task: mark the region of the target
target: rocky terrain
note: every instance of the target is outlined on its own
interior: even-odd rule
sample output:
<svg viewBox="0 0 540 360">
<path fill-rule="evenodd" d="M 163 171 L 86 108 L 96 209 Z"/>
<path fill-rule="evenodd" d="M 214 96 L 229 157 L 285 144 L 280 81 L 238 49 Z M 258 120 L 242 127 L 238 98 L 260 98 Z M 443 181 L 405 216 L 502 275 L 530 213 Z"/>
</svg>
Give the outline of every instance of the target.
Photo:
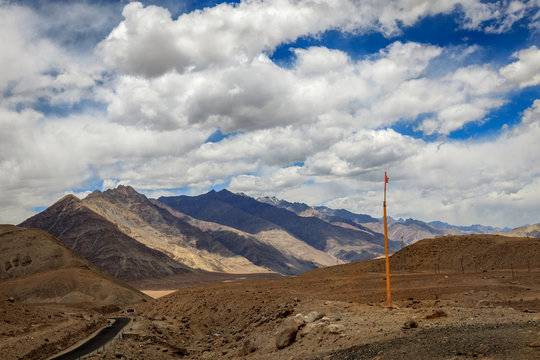
<svg viewBox="0 0 540 360">
<path fill-rule="evenodd" d="M 157 359 L 178 358 L 203 359 L 396 359 L 405 356 L 423 359 L 483 358 L 536 359 L 540 356 L 540 238 L 487 235 L 445 235 L 419 241 L 394 253 L 391 258 L 392 308 L 387 308 L 384 258 L 344 264 L 359 257 L 372 257 L 382 252 L 381 235 L 368 228 L 370 218 L 347 212 L 308 208 L 295 203 L 287 209 L 224 190 L 195 197 L 173 197 L 154 201 L 124 185 L 116 189 L 93 193 L 83 200 L 69 195 L 24 223 L 57 234 L 60 240 L 40 230 L 0 225 L 0 323 L 6 325 L 0 334 L 0 353 L 6 358 L 43 359 L 73 344 L 104 324 L 106 316 L 119 316 L 127 304 L 138 303 L 131 328 L 125 338 L 91 359 Z M 397 221 L 401 229 L 427 229 L 435 226 L 413 220 Z M 157 298 L 152 300 L 111 275 L 120 277 Z M 104 268 L 106 272 L 78 256 L 70 247 Z M 296 277 L 284 276 L 310 270 Z"/>
<path fill-rule="evenodd" d="M 421 241 L 392 256 L 392 309 L 387 309 L 384 274 L 379 260 L 347 264 L 315 270 L 290 279 L 231 282 L 187 288 L 138 306 L 132 333 L 125 339 L 94 358 L 157 359 L 181 358 L 202 359 L 400 359 L 404 356 L 421 359 L 537 359 L 540 355 L 540 242 L 535 239 L 477 235 L 463 237 L 459 236 Z M 408 261 L 418 267 L 399 270 L 400 257 L 406 252 Z M 462 271 L 460 259 L 474 254 L 478 260 L 476 269 L 469 261 Z M 428 255 L 431 262 L 421 265 Z"/>
<path fill-rule="evenodd" d="M 43 359 L 64 349 L 103 326 L 106 322 L 104 314 L 118 311 L 128 304 L 150 301 L 149 297 L 110 275 L 93 264 L 80 257 L 56 238 L 41 230 L 24 228 L 11 225 L 0 225 L 0 358 L 8 360 L 13 359 Z"/>
<path fill-rule="evenodd" d="M 92 307 L 87 305 L 74 307 L 66 304 L 24 304 L 11 297 L 0 294 L 0 352 L 2 360 L 31 359 L 44 359 L 70 346 L 78 340 L 94 332 L 106 323 L 103 313 L 107 308 Z"/>
<path fill-rule="evenodd" d="M 512 237 L 497 235 L 486 235 L 472 234 L 474 235 L 444 236 L 432 239 L 425 239 L 408 246 L 392 255 L 391 270 L 411 273 L 416 272 L 439 272 L 448 271 L 465 273 L 469 272 L 480 273 L 486 271 L 509 269 L 528 269 L 540 267 L 540 239 Z M 371 262 L 366 262 L 362 264 L 364 272 L 378 269 L 382 271 L 384 264 L 383 259 L 377 259 Z M 369 269 L 368 265 L 374 267 Z"/>
</svg>

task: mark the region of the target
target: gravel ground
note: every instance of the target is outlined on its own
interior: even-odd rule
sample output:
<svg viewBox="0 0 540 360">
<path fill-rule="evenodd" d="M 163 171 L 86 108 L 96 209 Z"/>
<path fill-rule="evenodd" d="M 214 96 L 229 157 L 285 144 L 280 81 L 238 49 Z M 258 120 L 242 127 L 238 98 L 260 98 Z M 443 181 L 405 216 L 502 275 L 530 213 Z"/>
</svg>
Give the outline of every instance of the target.
<svg viewBox="0 0 540 360">
<path fill-rule="evenodd" d="M 524 323 L 454 326 L 434 329 L 410 330 L 408 334 L 394 339 L 359 346 L 355 346 L 345 350 L 337 351 L 322 357 L 317 357 L 312 360 L 342 360 L 377 359 L 400 360 L 404 358 L 425 359 L 457 359 L 480 358 L 531 360 L 540 358 L 540 348 L 528 346 L 539 340 L 540 322 L 529 321 Z"/>
</svg>

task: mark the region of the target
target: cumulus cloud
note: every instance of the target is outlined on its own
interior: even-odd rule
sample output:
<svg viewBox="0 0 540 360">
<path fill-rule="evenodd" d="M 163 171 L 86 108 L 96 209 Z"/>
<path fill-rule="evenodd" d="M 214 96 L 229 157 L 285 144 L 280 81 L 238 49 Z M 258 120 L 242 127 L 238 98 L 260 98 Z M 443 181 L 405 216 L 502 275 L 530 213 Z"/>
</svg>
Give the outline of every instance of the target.
<svg viewBox="0 0 540 360">
<path fill-rule="evenodd" d="M 312 205 L 325 205 L 380 216 L 382 174 L 389 171 L 391 182 L 389 188 L 390 215 L 394 217 L 412 217 L 428 220 L 443 218 L 455 224 L 487 223 L 485 219 L 490 219 L 491 224 L 507 224 L 516 225 L 537 222 L 534 203 L 539 197 L 538 184 L 540 180 L 535 158 L 540 149 L 537 139 L 540 134 L 540 100 L 536 100 L 532 106 L 524 112 L 521 124 L 502 133 L 498 137 L 480 142 L 463 142 L 440 140 L 433 142 L 427 142 L 397 133 L 391 130 L 377 130 L 365 131 L 342 139 L 327 149 L 309 157 L 303 166 L 296 166 L 284 169 L 270 168 L 258 174 L 240 175 L 233 178 L 230 188 L 256 196 L 277 194 L 282 197 L 294 201 L 305 201 L 309 198 Z"/>
<path fill-rule="evenodd" d="M 375 183 L 359 181 L 352 183 L 341 195 L 325 203 L 330 206 L 347 208 L 360 212 L 370 209 L 370 213 L 376 215 L 380 212 L 380 193 L 381 174 L 387 169 L 390 177 L 389 194 L 389 215 L 396 217 L 413 217 L 432 221 L 441 216 L 451 222 L 461 224 L 484 223 L 487 217 L 495 224 L 513 224 L 534 223 L 538 221 L 534 209 L 533 202 L 538 200 L 540 193 L 537 186 L 540 181 L 537 167 L 533 165 L 537 154 L 540 150 L 537 139 L 540 134 L 540 100 L 536 100 L 533 106 L 524 112 L 522 124 L 502 134 L 498 138 L 478 143 L 437 141 L 432 143 L 426 143 L 398 134 L 394 135 L 391 147 L 407 147 L 411 154 L 392 164 L 383 162 L 377 172 L 373 174 Z"/>
<path fill-rule="evenodd" d="M 294 3 L 283 0 L 261 2 L 246 1 L 236 5 L 224 4 L 180 16 L 177 20 L 172 20 L 168 10 L 155 6 L 143 7 L 142 3 L 134 2 L 129 4 L 124 8 L 123 15 L 125 19 L 98 47 L 98 51 L 103 57 L 106 63 L 127 74 L 138 74 L 151 77 L 160 75 L 171 70 L 180 72 L 204 69 L 215 64 L 245 63 L 251 61 L 261 53 L 272 49 L 281 43 L 294 40 L 302 35 L 316 33 L 337 25 L 342 17 L 353 8 L 353 4 L 348 1 L 339 4 L 331 2 L 322 1 L 314 3 Z M 321 17 L 324 12 L 327 16 Z"/>
<path fill-rule="evenodd" d="M 345 68 L 346 68 L 350 60 L 348 55 L 345 52 L 333 49 L 329 49 L 325 47 L 313 47 L 308 49 L 294 49 L 296 57 L 296 70 L 299 74 L 306 75 L 314 75 L 321 74 L 328 75 L 334 72 L 340 72 Z"/>
<path fill-rule="evenodd" d="M 296 51 L 297 58 L 292 70 L 279 67 L 262 54 L 251 62 L 243 65 L 218 67 L 192 73 L 169 73 L 154 79 L 126 76 L 120 78 L 109 106 L 109 113 L 112 120 L 119 123 L 165 130 L 190 126 L 209 127 L 218 127 L 225 131 L 247 131 L 293 124 L 313 123 L 328 114 L 339 111 L 345 116 L 367 107 L 381 94 L 393 91 L 406 80 L 417 78 L 427 67 L 431 59 L 440 55 L 441 49 L 434 46 L 396 42 L 368 59 L 354 61 L 342 52 L 316 47 Z"/>
<path fill-rule="evenodd" d="M 167 166 L 167 159 L 187 153 L 201 144 L 208 137 L 209 133 L 189 129 L 166 132 L 155 132 L 141 128 L 125 127 L 105 121 L 101 116 L 80 115 L 67 118 L 45 118 L 42 113 L 32 110 L 16 111 L 0 106 L 0 126 L 3 130 L 0 134 L 0 198 L 2 202 L 0 217 L 3 222 L 19 222 L 33 213 L 33 207 L 49 205 L 67 192 L 77 189 L 89 179 L 94 178 L 112 180 L 131 180 L 127 176 L 131 171 L 135 172 L 134 180 L 139 180 L 140 176 L 134 169 L 142 169 L 150 163 Z M 177 180 L 172 171 L 161 180 L 168 184 Z M 177 173 L 183 173 L 186 168 L 176 168 Z"/>
<path fill-rule="evenodd" d="M 502 96 L 511 84 L 491 66 L 468 66 L 433 77 L 426 77 L 425 72 L 431 61 L 444 53 L 442 48 L 423 44 L 394 42 L 374 55 L 355 61 L 342 52 L 321 47 L 295 50 L 296 60 L 290 69 L 279 67 L 262 54 L 251 62 L 242 65 L 217 67 L 191 73 L 169 73 L 153 79 L 122 75 L 110 100 L 109 115 L 112 120 L 121 124 L 146 127 L 159 130 L 169 130 L 188 127 L 219 128 L 226 132 L 237 131 L 248 131 L 303 124 L 314 124 L 330 119 L 350 126 L 350 130 L 389 125 L 402 120 L 414 122 L 421 114 L 430 114 L 417 128 L 427 134 L 448 134 L 471 122 L 479 121 L 492 110 L 504 104 Z"/>
<path fill-rule="evenodd" d="M 180 16 L 174 21 L 167 9 L 132 2 L 123 9 L 125 19 L 97 49 L 108 64 L 128 75 L 121 77 L 109 107 L 111 119 L 122 124 L 167 130 L 190 126 L 219 128 L 225 131 L 249 131 L 301 123 L 312 123 L 337 110 L 342 119 L 353 113 L 352 123 L 375 127 L 403 120 L 413 122 L 421 115 L 429 115 L 415 128 L 426 133 L 447 135 L 470 122 L 480 121 L 485 115 L 505 102 L 499 95 L 505 78 L 492 68 L 476 66 L 461 69 L 442 78 L 420 78 L 432 59 L 441 55 L 444 49 L 423 44 L 396 42 L 369 58 L 355 62 L 344 52 L 321 47 L 293 49 L 296 59 L 291 70 L 278 67 L 265 55 L 279 44 L 332 28 L 338 28 L 344 31 L 371 31 L 379 26 L 393 33 L 392 21 L 407 26 L 430 14 L 458 11 L 475 19 L 471 28 L 476 28 L 489 19 L 504 18 L 502 9 L 515 13 L 530 6 L 503 3 L 484 4 L 473 1 L 459 2 L 389 2 L 345 3 L 338 7 L 324 1 L 314 4 L 305 2 L 267 1 L 263 2 L 243 2 L 237 5 L 225 4 Z M 476 14 L 477 9 L 486 9 L 484 16 Z M 356 18 L 350 14 L 366 14 Z"/>
<path fill-rule="evenodd" d="M 532 0 L 526 3 L 514 2 L 483 3 L 477 0 L 423 0 L 419 1 L 401 0 L 383 2 L 375 0 L 358 2 L 350 0 L 337 2 L 324 0 L 315 2 L 311 1 L 268 0 L 264 1 L 243 1 L 238 4 L 223 4 L 179 16 L 175 21 L 168 10 L 157 6 L 144 6 L 138 2 L 133 2 L 125 6 L 123 13 L 124 19 L 96 49 L 108 65 L 125 74 L 155 77 L 171 71 L 184 72 L 198 71 L 216 65 L 249 63 L 262 53 L 270 53 L 280 44 L 292 42 L 302 36 L 313 36 L 332 29 L 355 33 L 377 31 L 389 36 L 399 34 L 402 27 L 408 27 L 427 16 L 461 11 L 463 15 L 463 26 L 469 29 L 483 29 L 493 32 L 500 32 L 508 29 L 516 21 L 522 18 L 527 10 L 536 6 Z"/>
<path fill-rule="evenodd" d="M 531 107 L 529 108 L 525 111 L 522 119 L 522 123 L 528 125 L 537 124 L 537 127 L 540 120 L 540 99 L 536 99 Z"/>
<path fill-rule="evenodd" d="M 481 121 L 488 112 L 501 106 L 505 101 L 502 96 L 508 89 L 505 82 L 497 73 L 495 69 L 485 66 L 472 65 L 458 69 L 454 72 L 435 78 L 429 78 L 425 77 L 402 82 L 396 90 L 387 94 L 379 100 L 374 111 L 379 117 L 394 121 L 401 119 L 413 121 L 421 115 L 426 114 L 425 118 L 416 128 L 429 135 L 434 133 L 446 135 L 460 128 L 467 123 Z"/>
<path fill-rule="evenodd" d="M 505 31 L 534 10 L 534 2 L 426 1 L 303 1 L 269 0 L 222 4 L 173 18 L 166 8 L 129 3 L 120 14 L 98 17 L 103 9 L 88 2 L 76 7 L 58 22 L 69 31 L 60 37 L 58 27 L 45 20 L 62 13 L 63 7 L 55 4 L 43 14 L 22 5 L 0 4 L 0 40 L 8 44 L 0 61 L 0 125 L 5 130 L 0 133 L 1 221 L 19 222 L 32 213 L 33 206 L 45 206 L 93 178 L 103 182 L 103 189 L 127 183 L 149 194 L 171 193 L 169 189 L 183 187 L 195 194 L 217 185 L 254 195 L 275 195 L 290 200 L 324 204 L 376 215 L 380 207 L 380 174 L 388 169 L 394 193 L 391 215 L 429 219 L 437 213 L 438 219 L 462 224 L 487 219 L 487 208 L 491 223 L 516 224 L 535 221 L 503 217 L 521 207 L 534 210 L 533 199 L 539 199 L 536 161 L 540 99 L 523 113 L 522 122 L 492 140 L 451 142 L 445 136 L 471 122 L 482 122 L 490 112 L 507 102 L 509 92 L 538 84 L 538 49 L 534 46 L 518 51 L 507 65 L 467 63 L 467 56 L 478 50 L 477 46 L 448 48 L 415 42 L 390 40 L 390 45 L 363 57 L 352 57 L 345 51 L 319 46 L 291 49 L 294 55 L 289 67 L 275 65 L 270 56 L 278 46 L 334 30 L 354 36 L 377 31 L 390 39 L 427 16 L 453 13 L 464 28 L 496 33 Z M 31 108 L 39 101 L 50 107 L 75 105 L 85 99 L 107 107 L 61 116 Z M 109 33 L 95 49 L 97 57 L 88 49 L 79 52 L 78 35 Z M 404 135 L 389 128 L 399 122 L 407 123 L 424 134 L 440 136 L 430 142 Z M 213 143 L 205 141 L 216 129 L 230 136 Z M 446 59 L 453 66 L 440 66 Z M 84 197 L 85 189 L 76 192 Z"/>
<path fill-rule="evenodd" d="M 523 88 L 523 87 L 534 86 L 540 84 L 540 50 L 534 45 L 526 49 L 521 50 L 515 53 L 513 57 L 518 59 L 518 60 L 504 67 L 499 70 L 500 74 L 509 82 Z"/>
<path fill-rule="evenodd" d="M 103 67 L 94 59 L 83 54 L 71 53 L 50 38 L 45 36 L 48 29 L 47 22 L 33 10 L 27 7 L 9 4 L 0 4 L 0 16 L 3 20 L 0 24 L 0 41 L 10 46 L 4 46 L 0 60 L 0 90 L 4 95 L 1 103 L 10 107 L 31 106 L 39 101 L 43 103 L 55 105 L 61 104 L 72 105 L 84 99 L 94 98 L 93 89 L 97 83 L 104 80 L 102 75 Z"/>
<path fill-rule="evenodd" d="M 415 140 L 410 138 L 404 138 L 394 131 L 390 130 L 379 130 L 361 131 L 341 140 L 324 151 L 318 153 L 307 159 L 306 166 L 309 170 L 310 175 L 356 176 L 362 174 L 380 172 L 384 166 L 390 166 L 409 157 L 416 151 Z"/>
<path fill-rule="evenodd" d="M 482 30 L 488 33 L 492 33 L 499 34 L 510 30 L 515 23 L 528 15 L 534 15 L 538 10 L 540 6 L 537 0 L 530 0 L 526 1 L 502 1 L 490 2 L 468 1 L 460 2 L 459 6 L 464 8 L 465 16 L 462 22 L 462 26 L 467 29 L 476 30 Z"/>
</svg>

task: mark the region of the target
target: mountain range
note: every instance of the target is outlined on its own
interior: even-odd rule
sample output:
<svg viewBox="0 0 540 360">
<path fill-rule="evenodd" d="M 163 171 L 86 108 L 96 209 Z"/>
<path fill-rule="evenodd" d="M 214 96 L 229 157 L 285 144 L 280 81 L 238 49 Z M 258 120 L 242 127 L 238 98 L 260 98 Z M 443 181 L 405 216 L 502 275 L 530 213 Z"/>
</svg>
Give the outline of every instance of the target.
<svg viewBox="0 0 540 360">
<path fill-rule="evenodd" d="M 253 235 L 279 232 L 284 232 L 318 250 L 332 255 L 344 261 L 356 261 L 365 260 L 384 253 L 384 239 L 382 235 L 359 225 L 347 227 L 334 225 L 315 216 L 307 217 L 298 215 L 292 211 L 263 202 L 242 194 L 235 194 L 227 190 L 217 192 L 213 191 L 199 196 L 192 197 L 186 196 L 162 197 L 157 200 L 173 209 L 202 220 L 215 222 L 239 229 Z M 395 248 L 395 243 L 390 245 Z"/>
<path fill-rule="evenodd" d="M 523 226 L 504 233 L 499 233 L 502 235 L 516 237 L 527 237 L 540 238 L 540 223 L 536 223 L 538 224 L 528 225 Z"/>
<path fill-rule="evenodd" d="M 130 282 L 190 274 L 194 276 L 203 272 L 234 273 L 276 273 L 286 275 L 294 275 L 313 269 L 341 263 L 375 258 L 384 254 L 384 241 L 382 221 L 371 216 L 323 207 L 311 207 L 302 203 L 292 203 L 274 198 L 255 199 L 244 194 L 236 194 L 227 190 L 213 191 L 197 196 L 170 196 L 151 199 L 129 187 L 121 185 L 114 189 L 93 192 L 82 200 L 72 195 L 67 195 L 48 208 L 23 222 L 20 226 L 42 229 L 55 236 L 81 256 L 122 280 Z M 398 250 L 401 244 L 409 244 L 423 238 L 429 238 L 447 234 L 464 234 L 476 231 L 484 233 L 493 228 L 462 229 L 443 223 L 427 223 L 412 219 L 396 221 L 390 218 L 389 231 L 389 245 L 391 253 Z"/>
<path fill-rule="evenodd" d="M 163 252 L 153 249 L 138 241 L 121 230 L 119 226 L 100 214 L 91 204 L 90 200 L 83 201 L 72 195 L 67 195 L 47 209 L 23 222 L 20 226 L 30 228 L 39 228 L 58 238 L 82 257 L 93 263 L 118 278 L 127 281 L 144 278 L 149 278 L 188 272 L 191 269 L 172 259 Z"/>
<path fill-rule="evenodd" d="M 314 219 L 295 227 L 289 219 L 287 229 L 258 215 L 251 215 L 226 203 L 235 200 L 246 200 L 246 197 L 225 191 L 208 193 L 206 198 L 197 199 L 201 212 L 193 216 L 169 207 L 163 202 L 149 199 L 128 186 L 121 186 L 104 192 L 94 191 L 82 201 L 71 194 L 61 199 L 50 207 L 23 222 L 21 226 L 42 229 L 57 237 L 83 257 L 123 280 L 132 281 L 202 271 L 238 273 L 273 272 L 289 275 L 296 274 L 312 269 L 344 262 L 325 250 L 330 248 L 340 255 L 340 250 L 352 252 L 356 249 L 366 250 L 359 256 L 369 258 L 380 255 L 383 250 L 381 238 L 370 234 L 366 237 L 363 233 L 356 234 Z M 294 213 L 275 208 L 282 218 L 297 217 Z M 326 231 L 324 238 L 317 239 L 315 234 L 320 229 Z M 200 215 L 213 212 L 217 216 L 211 217 Z M 181 200 L 190 200 L 185 197 L 177 197 Z M 250 199 L 256 205 L 258 201 Z"/>
<path fill-rule="evenodd" d="M 403 245 L 408 245 L 425 238 L 431 238 L 443 235 L 489 234 L 499 232 L 505 232 L 511 230 L 481 225 L 461 226 L 457 226 L 438 221 L 428 223 L 410 218 L 405 220 L 401 219 L 396 220 L 388 216 L 388 235 L 389 239 L 395 242 L 402 242 Z M 384 233 L 384 228 L 383 220 L 364 214 L 358 214 L 342 209 L 333 209 L 323 206 L 311 207 L 306 204 L 297 202 L 293 203 L 273 197 L 262 197 L 257 200 L 295 212 L 298 216 L 314 216 L 333 224 L 340 226 L 350 226 L 359 227 L 377 233 Z"/>
</svg>

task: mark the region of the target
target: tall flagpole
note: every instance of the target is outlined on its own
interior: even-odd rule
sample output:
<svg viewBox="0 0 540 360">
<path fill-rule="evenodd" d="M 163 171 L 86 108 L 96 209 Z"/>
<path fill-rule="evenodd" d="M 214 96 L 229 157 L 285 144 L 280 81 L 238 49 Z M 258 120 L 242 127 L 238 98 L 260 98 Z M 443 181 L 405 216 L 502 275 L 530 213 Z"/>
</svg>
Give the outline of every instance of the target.
<svg viewBox="0 0 540 360">
<path fill-rule="evenodd" d="M 390 275 L 389 261 L 388 248 L 387 223 L 386 208 L 386 184 L 390 181 L 385 171 L 384 195 L 383 207 L 384 217 L 384 225 L 385 247 L 386 270 L 387 299 L 387 305 L 390 310 L 392 308 L 391 301 Z"/>
</svg>

